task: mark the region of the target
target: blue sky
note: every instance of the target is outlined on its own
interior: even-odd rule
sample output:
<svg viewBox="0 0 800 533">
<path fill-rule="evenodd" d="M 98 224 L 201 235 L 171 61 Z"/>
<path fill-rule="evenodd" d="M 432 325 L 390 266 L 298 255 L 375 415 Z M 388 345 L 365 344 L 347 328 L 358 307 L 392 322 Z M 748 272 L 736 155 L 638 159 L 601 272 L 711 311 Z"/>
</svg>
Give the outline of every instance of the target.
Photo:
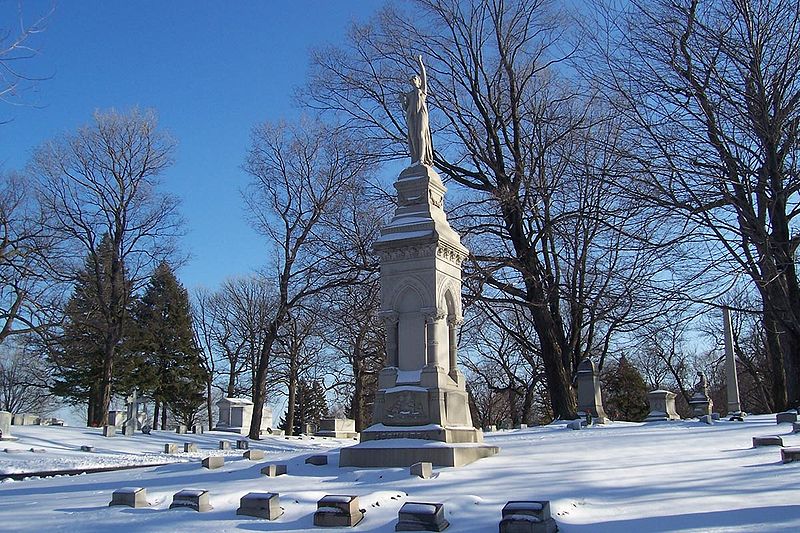
<svg viewBox="0 0 800 533">
<path fill-rule="evenodd" d="M 31 43 L 40 53 L 25 65 L 27 75 L 51 78 L 24 94 L 25 107 L 0 104 L 0 120 L 11 121 L 0 126 L 0 170 L 22 169 L 36 145 L 89 122 L 95 109 L 156 108 L 161 126 L 178 140 L 175 163 L 164 176 L 164 188 L 180 197 L 188 232 L 183 245 L 192 258 L 178 273 L 187 288 L 206 286 L 213 288 L 229 276 L 249 273 L 267 261 L 267 241 L 255 234 L 246 221 L 240 190 L 249 180 L 241 169 L 253 124 L 269 120 L 291 119 L 299 114 L 292 101 L 293 89 L 304 82 L 308 64 L 308 51 L 315 46 L 342 41 L 351 20 L 363 20 L 379 9 L 383 2 L 370 0 L 348 1 L 299 0 L 287 1 L 137 1 L 61 0 L 45 29 Z M 16 24 L 18 0 L 0 0 L 0 28 Z M 22 1 L 23 16 L 30 20 L 49 9 L 50 1 Z"/>
</svg>

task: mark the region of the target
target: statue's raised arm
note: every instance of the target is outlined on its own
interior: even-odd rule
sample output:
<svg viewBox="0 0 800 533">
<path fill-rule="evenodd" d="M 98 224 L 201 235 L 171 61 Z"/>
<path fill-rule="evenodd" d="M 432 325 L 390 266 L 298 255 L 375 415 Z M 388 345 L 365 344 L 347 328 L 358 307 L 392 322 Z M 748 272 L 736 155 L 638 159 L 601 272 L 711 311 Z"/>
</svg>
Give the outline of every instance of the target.
<svg viewBox="0 0 800 533">
<path fill-rule="evenodd" d="M 403 103 L 405 110 L 408 131 L 407 135 L 410 155 L 412 161 L 411 166 L 419 164 L 433 166 L 433 152 L 429 124 L 429 116 L 427 106 L 427 98 L 428 88 L 426 71 L 420 54 L 416 59 L 419 66 L 419 73 L 411 77 L 410 82 L 412 86 L 411 90 L 404 94 Z"/>
</svg>

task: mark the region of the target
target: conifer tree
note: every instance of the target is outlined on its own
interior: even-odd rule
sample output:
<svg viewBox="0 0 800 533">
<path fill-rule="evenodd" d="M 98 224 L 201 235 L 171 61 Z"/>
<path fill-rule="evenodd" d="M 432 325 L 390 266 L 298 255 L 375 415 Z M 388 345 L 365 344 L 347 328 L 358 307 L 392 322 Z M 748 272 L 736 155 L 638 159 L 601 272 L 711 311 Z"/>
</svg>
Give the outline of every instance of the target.
<svg viewBox="0 0 800 533">
<path fill-rule="evenodd" d="M 602 381 L 604 386 L 603 391 L 604 408 L 611 420 L 642 421 L 647 415 L 649 410 L 647 400 L 648 387 L 639 371 L 627 359 L 624 354 L 616 365 L 609 365 L 603 372 Z"/>
<path fill-rule="evenodd" d="M 204 401 L 205 371 L 201 361 L 201 355 L 193 333 L 188 293 L 178 280 L 167 262 L 162 262 L 155 270 L 135 310 L 136 335 L 132 342 L 145 363 L 140 374 L 140 387 L 155 400 L 154 425 L 157 426 L 160 409 L 162 428 L 166 420 L 166 409 L 168 405 L 178 420 L 188 425 L 194 422 L 196 413 Z"/>
<path fill-rule="evenodd" d="M 103 380 L 106 364 L 113 366 L 112 387 L 119 393 L 129 392 L 133 385 L 133 370 L 138 364 L 136 358 L 121 346 L 114 351 L 114 360 L 110 362 L 105 361 L 106 346 L 110 338 L 120 337 L 118 329 L 130 322 L 131 282 L 124 277 L 124 272 L 111 268 L 112 244 L 107 236 L 102 239 L 96 253 L 87 255 L 83 268 L 77 275 L 73 292 L 65 307 L 65 323 L 62 333 L 50 347 L 49 355 L 56 373 L 52 393 L 76 404 L 87 403 L 87 424 L 93 426 L 100 425 L 104 415 Z M 121 287 L 123 293 L 111 298 L 112 286 Z M 111 300 L 118 302 L 116 306 L 110 305 Z M 120 278 L 112 283 L 115 276 Z"/>
<path fill-rule="evenodd" d="M 294 420 L 291 425 L 292 429 L 291 434 L 298 435 L 302 433 L 305 424 L 311 424 L 318 425 L 321 418 L 328 416 L 328 407 L 325 395 L 325 389 L 320 381 L 314 381 L 310 383 L 305 380 L 299 380 L 297 387 L 297 391 L 295 397 Z M 286 415 L 280 419 L 279 428 L 289 434 L 289 430 L 290 422 L 286 420 Z"/>
</svg>

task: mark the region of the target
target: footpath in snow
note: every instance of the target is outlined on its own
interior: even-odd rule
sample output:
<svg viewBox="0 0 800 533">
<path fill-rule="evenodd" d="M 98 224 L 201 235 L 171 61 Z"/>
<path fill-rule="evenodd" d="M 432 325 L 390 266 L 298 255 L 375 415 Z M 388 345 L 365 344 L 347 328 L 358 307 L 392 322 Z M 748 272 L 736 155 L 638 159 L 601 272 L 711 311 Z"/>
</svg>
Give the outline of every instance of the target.
<svg viewBox="0 0 800 533">
<path fill-rule="evenodd" d="M 366 517 L 352 531 L 393 532 L 399 508 L 407 501 L 442 503 L 452 532 L 497 532 L 502 507 L 508 500 L 550 500 L 552 513 L 562 532 L 770 531 L 800 531 L 800 463 L 781 464 L 779 447 L 752 448 L 752 436 L 782 435 L 785 446 L 800 446 L 800 434 L 791 434 L 791 424 L 776 425 L 774 415 L 749 416 L 743 423 L 722 421 L 710 426 L 692 420 L 649 424 L 617 422 L 580 431 L 567 430 L 563 424 L 486 434 L 486 442 L 500 446 L 500 454 L 460 468 L 435 468 L 433 480 L 411 477 L 406 468 L 366 469 L 338 468 L 339 448 L 353 444 L 351 440 L 270 437 L 249 446 L 266 452 L 264 461 L 247 461 L 238 450 L 217 450 L 219 440 L 235 440 L 235 435 L 213 432 L 196 436 L 157 431 L 148 436 L 102 438 L 100 430 L 87 428 L 13 426 L 17 441 L 0 443 L 0 448 L 27 450 L 17 453 L 0 453 L 0 474 L 104 466 L 168 463 L 139 469 L 50 478 L 5 479 L 0 485 L 0 531 L 141 532 L 204 531 L 319 531 L 312 523 L 317 501 L 326 494 L 357 494 Z M 285 514 L 273 522 L 236 515 L 240 497 L 249 492 L 277 492 Z M 209 490 L 212 511 L 168 510 L 174 493 L 187 488 Z M 114 489 L 134 486 L 145 487 L 150 508 L 107 507 Z M 164 443 L 197 443 L 199 452 L 163 454 Z M 272 478 L 260 475 L 260 468 L 271 463 L 288 464 L 288 475 Z M 225 466 L 214 471 L 201 468 L 200 459 L 209 455 L 225 455 Z M 328 454 L 327 466 L 306 465 L 305 460 L 310 454 Z M 93 445 L 95 452 L 79 452 L 80 445 Z"/>
</svg>

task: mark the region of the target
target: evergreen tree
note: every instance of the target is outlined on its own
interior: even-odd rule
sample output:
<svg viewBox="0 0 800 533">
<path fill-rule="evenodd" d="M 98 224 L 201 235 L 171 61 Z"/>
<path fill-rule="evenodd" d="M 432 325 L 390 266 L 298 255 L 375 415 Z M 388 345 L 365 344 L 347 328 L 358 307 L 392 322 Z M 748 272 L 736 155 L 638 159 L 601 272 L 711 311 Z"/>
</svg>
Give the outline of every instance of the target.
<svg viewBox="0 0 800 533">
<path fill-rule="evenodd" d="M 294 420 L 292 426 L 292 434 L 297 435 L 302 434 L 304 424 L 310 424 L 319 425 L 320 419 L 328 416 L 328 407 L 325 395 L 325 389 L 320 381 L 314 381 L 310 383 L 305 380 L 299 380 L 295 397 Z M 288 433 L 289 424 L 285 415 L 281 419 L 278 427 Z"/>
<path fill-rule="evenodd" d="M 131 284 L 124 276 L 124 272 L 111 268 L 113 249 L 110 239 L 106 236 L 102 240 L 95 253 L 87 256 L 82 270 L 78 272 L 72 294 L 65 307 L 65 321 L 61 336 L 50 346 L 49 356 L 56 375 L 51 391 L 73 404 L 87 403 L 87 425 L 99 426 L 104 416 L 104 378 L 108 364 L 112 368 L 111 385 L 116 392 L 125 393 L 132 389 L 134 369 L 139 365 L 135 356 L 128 353 L 117 339 L 121 336 L 120 331 L 130 322 Z M 114 341 L 113 360 L 107 361 L 108 345 Z M 123 294 L 110 294 L 119 291 L 121 286 Z M 120 303 L 112 306 L 111 301 Z"/>
<path fill-rule="evenodd" d="M 206 375 L 201 359 L 201 355 L 193 334 L 188 292 L 180 283 L 167 263 L 162 262 L 155 270 L 135 310 L 136 335 L 132 342 L 144 363 L 140 373 L 140 388 L 155 399 L 154 426 L 158 423 L 159 408 L 162 415 L 162 430 L 166 419 L 165 413 L 168 405 L 179 422 L 191 425 L 199 408 L 203 404 Z"/>
<path fill-rule="evenodd" d="M 647 399 L 648 388 L 640 372 L 629 362 L 627 358 L 623 355 L 617 364 L 608 366 L 604 370 L 602 378 L 603 387 L 603 405 L 608 416 L 613 420 L 638 421 L 644 420 L 649 411 Z"/>
</svg>

